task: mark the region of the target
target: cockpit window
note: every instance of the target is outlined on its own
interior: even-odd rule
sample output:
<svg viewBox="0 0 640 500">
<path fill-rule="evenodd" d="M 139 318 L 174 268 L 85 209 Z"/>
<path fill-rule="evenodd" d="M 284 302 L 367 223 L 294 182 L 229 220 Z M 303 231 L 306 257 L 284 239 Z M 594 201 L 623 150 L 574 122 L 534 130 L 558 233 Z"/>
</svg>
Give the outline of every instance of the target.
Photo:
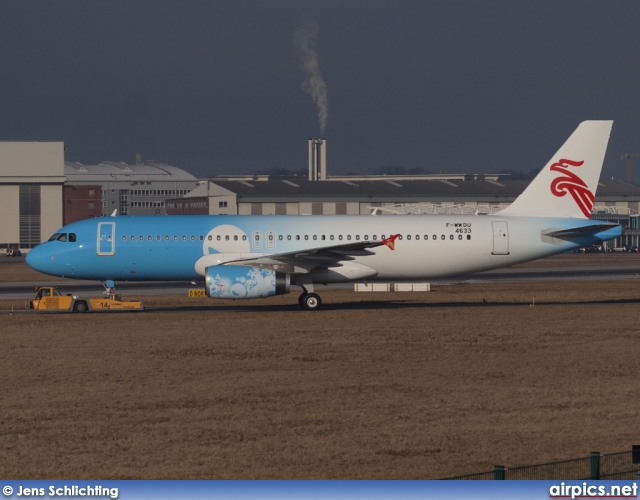
<svg viewBox="0 0 640 500">
<path fill-rule="evenodd" d="M 68 242 L 66 241 L 72 242 L 76 242 L 76 234 L 74 233 L 56 233 L 50 237 L 48 241 L 55 241 Z"/>
</svg>

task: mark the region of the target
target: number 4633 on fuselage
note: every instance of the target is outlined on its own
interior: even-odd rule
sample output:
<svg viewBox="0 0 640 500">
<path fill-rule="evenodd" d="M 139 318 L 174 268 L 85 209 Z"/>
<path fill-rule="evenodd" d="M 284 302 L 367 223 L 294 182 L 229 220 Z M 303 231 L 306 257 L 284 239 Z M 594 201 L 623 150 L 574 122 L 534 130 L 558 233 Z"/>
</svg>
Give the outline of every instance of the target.
<svg viewBox="0 0 640 500">
<path fill-rule="evenodd" d="M 206 216 L 111 216 L 75 222 L 62 228 L 47 241 L 29 252 L 26 263 L 34 269 L 50 275 L 87 280 L 99 280 L 112 287 L 115 281 L 204 280 L 207 297 L 223 299 L 251 299 L 289 293 L 291 285 L 303 289 L 298 301 L 303 309 L 312 310 L 320 307 L 321 299 L 314 291 L 314 284 L 358 282 L 427 280 L 484 271 L 550 256 L 621 236 L 621 227 L 615 224 L 589 219 L 613 121 L 584 121 L 573 133 L 520 196 L 506 209 L 491 215 L 348 216 L 344 215 L 301 216 Z"/>
</svg>

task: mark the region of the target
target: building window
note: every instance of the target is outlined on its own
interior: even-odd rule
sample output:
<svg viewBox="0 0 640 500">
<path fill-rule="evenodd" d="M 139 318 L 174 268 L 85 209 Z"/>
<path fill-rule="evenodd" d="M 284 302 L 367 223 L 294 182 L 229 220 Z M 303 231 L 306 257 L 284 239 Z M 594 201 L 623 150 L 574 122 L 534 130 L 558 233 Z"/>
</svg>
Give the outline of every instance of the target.
<svg viewBox="0 0 640 500">
<path fill-rule="evenodd" d="M 227 201 L 220 201 L 219 204 L 219 208 L 227 208 Z"/>
<path fill-rule="evenodd" d="M 41 221 L 41 191 L 39 185 L 19 185 L 19 229 L 20 247 L 25 248 L 31 248 L 40 243 Z"/>
</svg>

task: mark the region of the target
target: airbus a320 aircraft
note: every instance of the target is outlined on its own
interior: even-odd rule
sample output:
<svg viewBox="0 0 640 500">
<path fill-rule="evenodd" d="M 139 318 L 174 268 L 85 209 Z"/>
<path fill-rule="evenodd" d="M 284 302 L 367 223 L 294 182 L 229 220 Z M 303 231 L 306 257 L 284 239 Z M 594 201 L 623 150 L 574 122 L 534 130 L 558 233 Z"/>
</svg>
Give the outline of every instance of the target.
<svg viewBox="0 0 640 500">
<path fill-rule="evenodd" d="M 320 307 L 321 299 L 314 291 L 314 284 L 358 282 L 426 280 L 483 271 L 546 257 L 621 236 L 621 226 L 589 219 L 613 121 L 585 121 L 580 125 L 519 197 L 505 209 L 493 215 L 329 216 L 240 216 L 188 215 L 168 216 L 117 216 L 96 218 L 73 223 L 64 227 L 28 253 L 27 264 L 34 269 L 50 275 L 103 282 L 108 289 L 113 289 L 115 281 L 204 280 L 206 293 L 210 298 L 245 299 L 287 294 L 291 285 L 302 287 L 299 303 L 303 309 L 314 310 Z"/>
</svg>

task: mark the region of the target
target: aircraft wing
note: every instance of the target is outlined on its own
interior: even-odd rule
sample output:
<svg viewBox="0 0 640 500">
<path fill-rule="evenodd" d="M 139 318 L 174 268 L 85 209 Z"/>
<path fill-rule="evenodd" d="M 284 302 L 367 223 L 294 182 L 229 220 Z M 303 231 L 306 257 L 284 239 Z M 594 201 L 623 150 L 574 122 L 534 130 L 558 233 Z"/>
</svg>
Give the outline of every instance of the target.
<svg viewBox="0 0 640 500">
<path fill-rule="evenodd" d="M 374 255 L 369 249 L 385 245 L 394 251 L 395 241 L 399 234 L 397 234 L 380 241 L 366 241 L 334 245 L 326 247 L 319 247 L 289 252 L 264 255 L 254 258 L 246 258 L 227 261 L 222 265 L 246 265 L 272 267 L 284 265 L 293 267 L 296 272 L 308 272 L 320 266 L 329 267 L 343 261 L 355 260 L 357 256 Z"/>
</svg>

